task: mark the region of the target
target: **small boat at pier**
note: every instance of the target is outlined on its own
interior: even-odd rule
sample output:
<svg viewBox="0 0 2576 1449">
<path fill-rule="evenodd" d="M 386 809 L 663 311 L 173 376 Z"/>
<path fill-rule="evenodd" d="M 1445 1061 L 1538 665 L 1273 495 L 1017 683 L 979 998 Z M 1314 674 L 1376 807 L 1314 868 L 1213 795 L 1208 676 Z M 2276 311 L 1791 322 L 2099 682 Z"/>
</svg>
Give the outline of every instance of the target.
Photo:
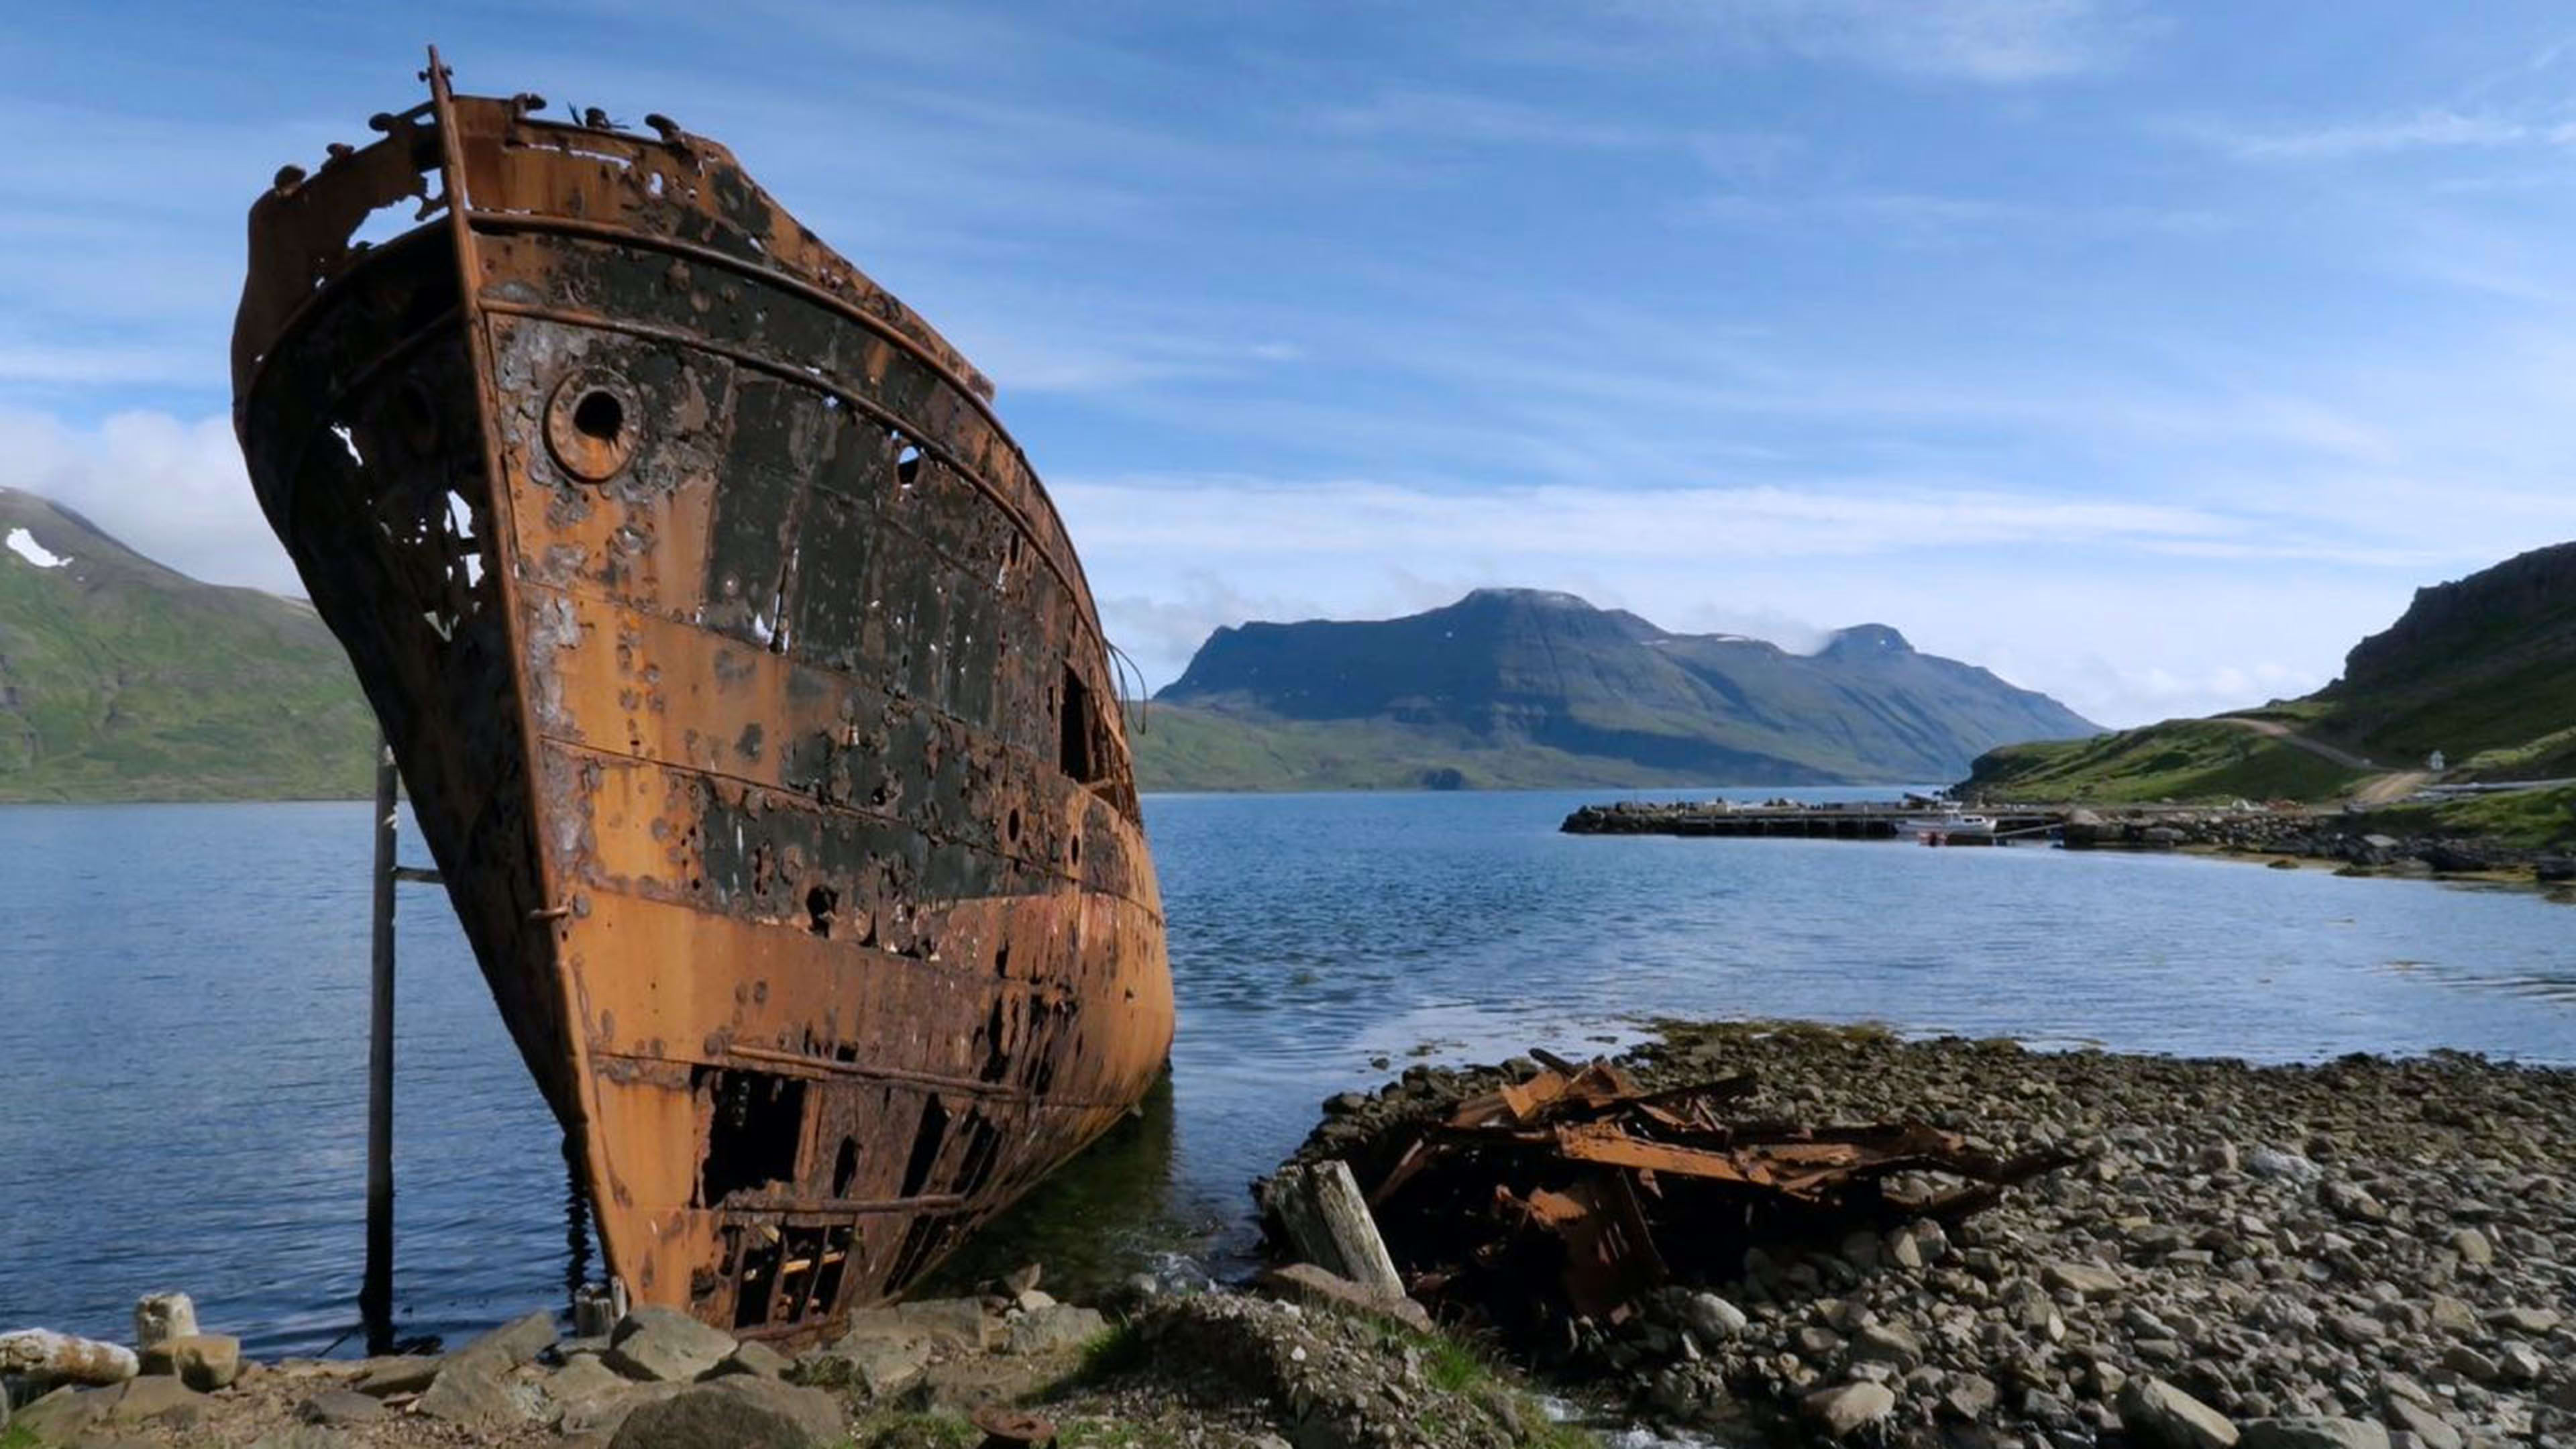
<svg viewBox="0 0 2576 1449">
<path fill-rule="evenodd" d="M 1936 816 L 1913 816 L 1900 822 L 1899 829 L 1930 844 L 1962 842 L 1990 843 L 1995 839 L 1998 827 L 1994 818 L 1980 814 L 1952 812 Z"/>
</svg>

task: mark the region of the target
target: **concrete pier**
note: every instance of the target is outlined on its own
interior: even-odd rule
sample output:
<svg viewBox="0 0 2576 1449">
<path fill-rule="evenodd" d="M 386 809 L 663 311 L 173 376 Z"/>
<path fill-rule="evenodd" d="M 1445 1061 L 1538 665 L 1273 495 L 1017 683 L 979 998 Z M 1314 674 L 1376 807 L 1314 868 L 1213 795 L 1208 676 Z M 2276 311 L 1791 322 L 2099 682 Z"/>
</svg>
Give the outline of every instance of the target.
<svg viewBox="0 0 2576 1449">
<path fill-rule="evenodd" d="M 1630 802 L 1584 806 L 1567 817 L 1560 829 L 1572 834 L 1659 834 L 1683 836 L 1741 836 L 1875 840 L 1909 839 L 1927 831 L 1938 833 L 1945 845 L 1983 845 L 2045 839 L 2065 825 L 2070 811 L 2027 808 L 1976 812 L 1995 822 L 1992 835 L 1939 832 L 1938 821 L 1965 812 L 1893 802 L 1844 802 L 1798 805 L 1747 805 L 1723 801 L 1670 803 Z"/>
</svg>

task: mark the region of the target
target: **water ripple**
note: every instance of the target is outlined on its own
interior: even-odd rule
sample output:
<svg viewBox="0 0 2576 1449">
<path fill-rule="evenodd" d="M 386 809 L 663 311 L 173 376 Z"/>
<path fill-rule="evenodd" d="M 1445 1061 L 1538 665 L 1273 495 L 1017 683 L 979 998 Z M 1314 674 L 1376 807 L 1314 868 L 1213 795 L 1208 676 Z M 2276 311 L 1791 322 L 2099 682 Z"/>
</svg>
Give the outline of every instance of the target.
<svg viewBox="0 0 2576 1449">
<path fill-rule="evenodd" d="M 1055 1179 L 978 1252 L 987 1263 L 1029 1254 L 1107 1271 L 1187 1241 L 1222 1255 L 1245 1240 L 1243 1188 L 1311 1127 L 1318 1099 L 1411 1063 L 1491 1057 L 1539 1043 L 1577 1054 L 1629 1039 L 1652 1014 L 1875 1020 L 1918 1031 L 2278 1060 L 2450 1046 L 2539 1061 L 2576 1061 L 2576 964 L 2565 910 L 2529 894 L 2268 870 L 2196 859 L 1793 841 L 1562 837 L 1554 827 L 1582 794 L 1152 798 L 1146 807 L 1166 902 L 1182 1021 L 1172 1090 L 1137 1127 Z M 0 1318 L 117 1335 L 138 1292 L 178 1286 L 197 1295 L 204 1319 L 268 1353 L 319 1348 L 351 1325 L 363 1218 L 367 806 L 312 805 L 0 808 L 0 1060 L 34 1077 L 40 1109 L 0 1111 Z M 456 1333 L 561 1296 L 568 1258 L 559 1139 L 435 890 L 404 895 L 398 1065 L 398 1305 L 403 1333 Z"/>
</svg>

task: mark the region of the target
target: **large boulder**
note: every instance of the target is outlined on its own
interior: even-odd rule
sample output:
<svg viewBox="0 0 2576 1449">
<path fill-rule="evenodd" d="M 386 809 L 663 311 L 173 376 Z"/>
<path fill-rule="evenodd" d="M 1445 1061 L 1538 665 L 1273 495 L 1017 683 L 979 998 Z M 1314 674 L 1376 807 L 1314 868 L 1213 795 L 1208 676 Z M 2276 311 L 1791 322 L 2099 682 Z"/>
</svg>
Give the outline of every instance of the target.
<svg viewBox="0 0 2576 1449">
<path fill-rule="evenodd" d="M 688 1383 L 697 1380 L 736 1351 L 736 1339 L 677 1310 L 647 1306 L 633 1311 L 617 1325 L 605 1361 L 607 1366 L 628 1377 L 646 1381 Z"/>
<path fill-rule="evenodd" d="M 1108 1324 L 1102 1314 L 1091 1308 L 1059 1303 L 1022 1316 L 1010 1324 L 1005 1350 L 1016 1355 L 1041 1354 L 1081 1346 L 1106 1333 Z"/>
<path fill-rule="evenodd" d="M 710 1378 L 738 1374 L 745 1374 L 774 1379 L 783 1377 L 793 1361 L 765 1343 L 754 1340 L 741 1342 L 731 1354 L 707 1373 Z"/>
<path fill-rule="evenodd" d="M 646 1404 L 667 1398 L 680 1391 L 684 1385 L 635 1382 L 609 1368 L 597 1354 L 577 1354 L 547 1381 L 546 1389 L 558 1408 L 557 1428 L 567 1436 L 612 1434 L 628 1415 Z"/>
<path fill-rule="evenodd" d="M 634 1387 L 636 1382 L 608 1368 L 596 1354 L 578 1354 L 547 1379 L 547 1391 L 558 1403 L 563 1405 L 620 1394 Z"/>
<path fill-rule="evenodd" d="M 419 1414 L 474 1430 L 493 1430 L 546 1421 L 556 1416 L 547 1392 L 532 1380 L 521 1377 L 502 1354 L 488 1353 L 452 1356 L 441 1367 L 434 1381 L 414 1405 Z"/>
<path fill-rule="evenodd" d="M 140 1369 L 137 1355 L 122 1346 L 38 1328 L 0 1334 L 0 1375 L 22 1376 L 41 1384 L 110 1385 L 134 1378 Z"/>
<path fill-rule="evenodd" d="M 870 1400 L 884 1400 L 904 1392 L 921 1380 L 938 1347 L 928 1335 L 917 1332 L 879 1332 L 851 1333 L 827 1348 L 812 1351 L 797 1360 L 800 1379 L 809 1384 L 853 1389 Z"/>
<path fill-rule="evenodd" d="M 450 1362 L 469 1357 L 488 1357 L 515 1367 L 532 1361 L 558 1341 L 555 1314 L 541 1309 L 485 1333 L 447 1356 Z"/>
<path fill-rule="evenodd" d="M 195 1333 L 166 1338 L 144 1349 L 140 1360 L 144 1375 L 166 1375 L 178 1377 L 187 1387 L 204 1393 L 230 1386 L 240 1374 L 240 1340 L 229 1335 Z"/>
<path fill-rule="evenodd" d="M 581 1400 L 564 1402 L 555 1429 L 568 1439 L 577 1439 L 596 1447 L 612 1437 L 634 1413 L 690 1390 L 691 1384 L 641 1383 L 620 1379 L 622 1387 Z"/>
<path fill-rule="evenodd" d="M 610 1449 L 817 1449 L 841 1440 L 846 1426 L 838 1403 L 829 1394 L 750 1375 L 733 1375 L 692 1387 L 629 1413 L 610 1441 Z"/>
<path fill-rule="evenodd" d="M 890 1310 L 899 1323 L 928 1333 L 943 1346 L 986 1352 L 1000 1345 L 1001 1330 L 998 1320 L 986 1313 L 980 1300 L 968 1298 L 903 1303 Z"/>
<path fill-rule="evenodd" d="M 171 1338 L 195 1335 L 199 1330 L 195 1307 L 189 1295 L 176 1292 L 146 1295 L 137 1301 L 133 1314 L 136 1347 L 141 1350 L 148 1350 Z"/>
</svg>

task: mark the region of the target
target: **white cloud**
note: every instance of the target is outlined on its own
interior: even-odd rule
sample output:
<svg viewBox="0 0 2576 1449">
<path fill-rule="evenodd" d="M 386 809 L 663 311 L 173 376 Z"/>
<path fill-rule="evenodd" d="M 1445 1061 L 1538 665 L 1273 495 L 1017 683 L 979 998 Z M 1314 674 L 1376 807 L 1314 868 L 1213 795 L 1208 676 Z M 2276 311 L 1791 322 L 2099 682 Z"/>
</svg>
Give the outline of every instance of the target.
<svg viewBox="0 0 2576 1449">
<path fill-rule="evenodd" d="M 2472 113 L 2432 106 L 2409 115 L 2326 126 L 2265 131 L 2203 125 L 2186 128 L 2191 133 L 2245 159 L 2263 161 L 2328 160 L 2406 151 L 2503 148 L 2525 146 L 2567 146 L 2576 143 L 2576 122 L 2531 120 L 2491 113 Z"/>
<path fill-rule="evenodd" d="M 1240 340 L 1032 325 L 1028 317 L 1006 318 L 966 308 L 951 318 L 943 332 L 1007 393 L 1107 393 L 1136 389 L 1139 385 L 1233 377 L 1304 359 L 1304 350 L 1295 344 L 1276 340 Z"/>
<path fill-rule="evenodd" d="M 1646 489 L 1551 485 L 1483 488 L 1470 493 L 1354 481 L 1296 484 L 1251 480 L 1075 481 L 1053 483 L 1052 492 L 1088 549 L 1159 550 L 1185 557 L 1241 547 L 1272 553 L 1328 553 L 1361 548 L 1399 554 L 1418 549 L 1626 558 L 1835 557 L 1953 546 L 2217 538 L 2242 526 L 2212 513 L 2166 505 L 1969 490 L 1749 487 Z"/>
<path fill-rule="evenodd" d="M 184 349 L 75 343 L 0 343 L 0 383 L 50 388 L 83 387 L 206 386 L 210 379 L 220 381 L 219 359 L 196 356 Z"/>
<path fill-rule="evenodd" d="M 1689 219 L 1743 225 L 1835 223 L 1872 229 L 1897 242 L 1971 231 L 2007 236 L 2022 244 L 2035 239 L 2112 237 L 2127 240 L 2146 232 L 2176 237 L 2214 237 L 2232 230 L 2229 219 L 2206 208 L 2076 204 L 1901 191 L 1820 192 L 1758 194 L 1724 193 L 1696 199 L 1683 212 Z"/>
<path fill-rule="evenodd" d="M 1314 120 L 1326 132 L 1341 136 L 1488 145 L 1535 145 L 1583 148 L 1614 148 L 1652 144 L 1662 138 L 1652 131 L 1498 98 L 1455 92 L 1403 90 L 1384 92 L 1366 102 L 1327 107 Z"/>
<path fill-rule="evenodd" d="M 75 427 L 43 414 L 0 413 L 0 485 L 33 493 L 77 511 L 123 543 L 148 557 L 207 582 L 242 585 L 301 596 L 301 584 L 257 506 L 227 417 L 187 421 L 157 412 L 118 413 L 92 428 Z"/>
<path fill-rule="evenodd" d="M 1351 479 L 1307 483 L 1222 478 L 1060 479 L 1052 488 L 1102 599 L 1104 623 L 1156 686 L 1173 679 L 1211 629 L 1252 619 L 1389 617 L 1445 603 L 1482 584 L 1558 588 L 1686 632 L 1734 632 L 1810 648 L 1822 630 L 1867 621 L 1894 624 L 1925 649 L 1980 665 L 2114 726 L 2243 707 L 2312 690 L 2337 674 L 2346 649 L 2396 618 L 2417 586 L 2469 573 L 2511 553 L 2576 532 L 2576 502 L 2371 479 L 2198 505 L 1857 482 L 1659 490 L 1551 485 L 1456 490 Z"/>
<path fill-rule="evenodd" d="M 1608 30 L 1607 44 L 1629 49 L 1632 57 L 1668 58 L 1673 44 L 1696 42 L 1753 54 L 1783 53 L 1822 63 L 1851 65 L 1902 75 L 2000 85 L 2022 85 L 2103 70 L 2119 64 L 2156 26 L 2137 6 L 2112 0 L 1624 0 L 1587 17 L 1587 30 Z M 1571 46 L 1571 53 L 1602 52 L 1606 41 L 1592 38 Z"/>
</svg>

